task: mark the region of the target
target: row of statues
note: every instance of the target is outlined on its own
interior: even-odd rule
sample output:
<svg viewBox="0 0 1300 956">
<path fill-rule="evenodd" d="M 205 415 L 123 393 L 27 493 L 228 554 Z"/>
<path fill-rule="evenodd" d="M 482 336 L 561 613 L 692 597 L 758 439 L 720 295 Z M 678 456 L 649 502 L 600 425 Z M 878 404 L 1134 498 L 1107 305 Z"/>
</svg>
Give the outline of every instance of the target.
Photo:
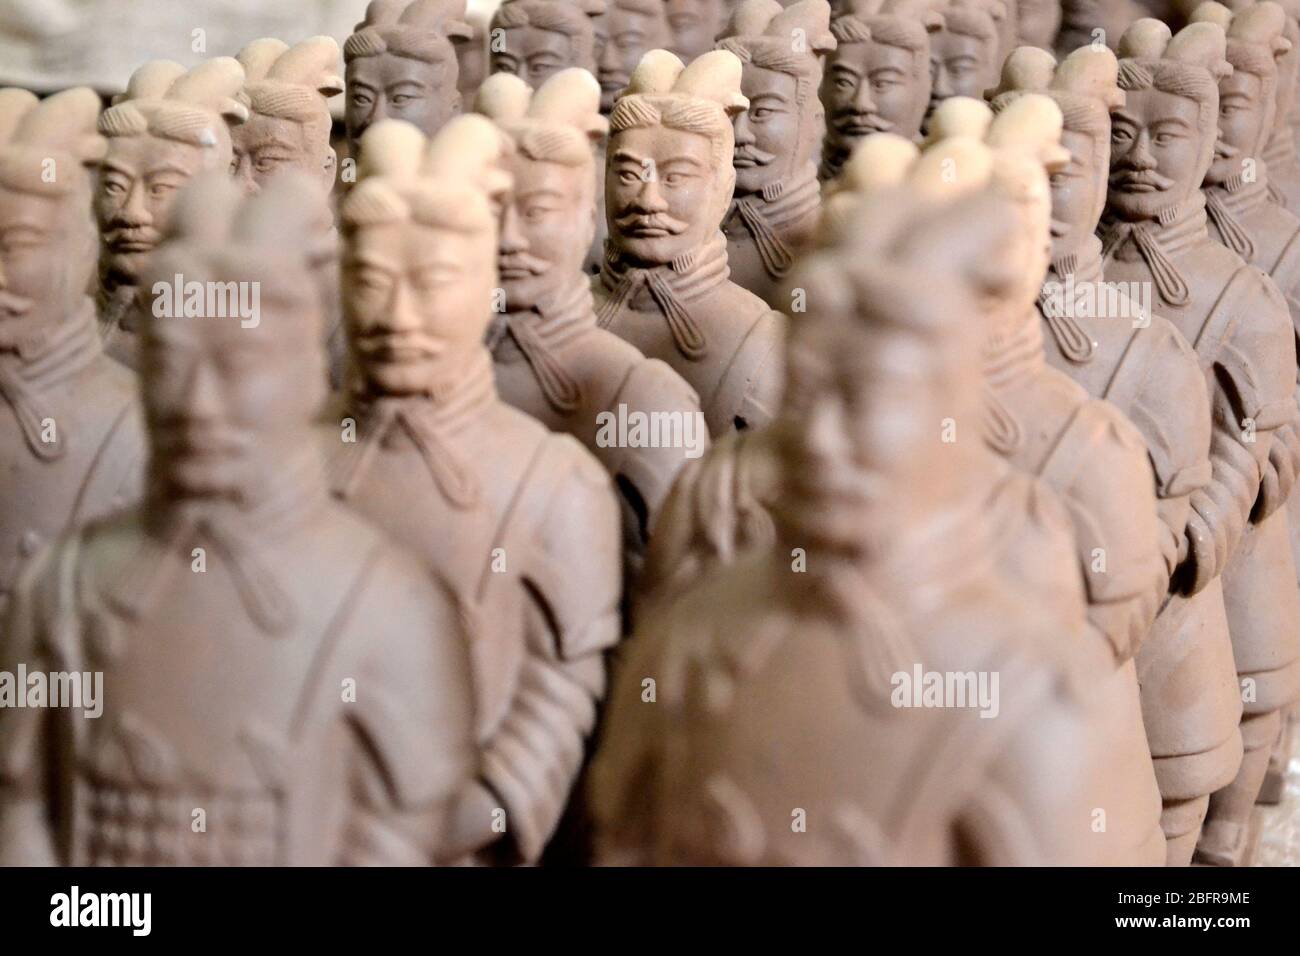
<svg viewBox="0 0 1300 956">
<path fill-rule="evenodd" d="M 374 0 L 348 40 L 258 41 L 189 69 L 165 60 L 144 64 L 106 108 L 92 91 L 0 91 L 0 854 L 4 864 L 779 864 L 1240 865 L 1250 860 L 1254 803 L 1276 797 L 1300 682 L 1300 506 L 1291 491 L 1300 465 L 1300 170 L 1294 151 L 1300 7 L 1255 0 L 1123 16 L 1119 31 L 1055 51 L 1090 22 L 1076 5 L 971 0 L 505 1 L 484 21 L 457 0 Z M 331 100 L 342 94 L 344 143 L 332 142 Z"/>
</svg>

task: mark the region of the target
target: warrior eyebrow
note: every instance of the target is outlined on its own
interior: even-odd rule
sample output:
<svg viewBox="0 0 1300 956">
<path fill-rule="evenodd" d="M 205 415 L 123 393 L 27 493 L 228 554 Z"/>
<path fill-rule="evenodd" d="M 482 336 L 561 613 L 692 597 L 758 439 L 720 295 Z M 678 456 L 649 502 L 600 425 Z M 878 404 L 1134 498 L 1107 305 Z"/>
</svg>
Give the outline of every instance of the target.
<svg viewBox="0 0 1300 956">
<path fill-rule="evenodd" d="M 564 194 L 560 191 L 549 187 L 538 187 L 538 188 L 516 194 L 516 199 L 521 201 L 538 197 L 546 197 L 563 198 Z"/>
<path fill-rule="evenodd" d="M 860 71 L 850 65 L 845 63 L 837 62 L 832 67 L 832 72 L 847 73 L 855 77 L 860 76 Z"/>
<path fill-rule="evenodd" d="M 279 148 L 283 150 L 291 152 L 295 150 L 295 145 L 285 140 L 278 137 L 274 137 L 266 141 L 255 144 L 255 149 L 260 150 L 271 148 Z"/>
<path fill-rule="evenodd" d="M 675 165 L 687 165 L 696 168 L 702 169 L 707 167 L 692 156 L 686 155 L 670 156 L 659 163 L 660 167 L 663 168 Z"/>
<path fill-rule="evenodd" d="M 101 165 L 101 173 L 115 173 L 129 178 L 133 178 L 135 174 L 132 170 L 115 162 L 110 160 L 105 160 Z"/>
<path fill-rule="evenodd" d="M 149 178 L 166 173 L 173 173 L 178 176 L 188 178 L 192 175 L 190 171 L 173 163 L 164 161 L 156 166 L 149 167 L 145 172 L 145 176 Z"/>
<path fill-rule="evenodd" d="M 423 90 L 422 84 L 412 80 L 404 79 L 394 82 L 385 88 L 385 92 L 391 94 L 405 88 L 409 88 L 421 93 Z"/>
<path fill-rule="evenodd" d="M 770 91 L 754 96 L 750 102 L 751 109 L 755 102 L 761 102 L 767 100 L 774 100 L 781 103 L 787 103 L 788 99 L 784 94 L 778 91 Z"/>
<path fill-rule="evenodd" d="M 624 148 L 620 148 L 613 153 L 613 158 L 617 161 L 628 161 L 639 165 L 645 162 L 644 159 L 633 152 Z"/>
</svg>

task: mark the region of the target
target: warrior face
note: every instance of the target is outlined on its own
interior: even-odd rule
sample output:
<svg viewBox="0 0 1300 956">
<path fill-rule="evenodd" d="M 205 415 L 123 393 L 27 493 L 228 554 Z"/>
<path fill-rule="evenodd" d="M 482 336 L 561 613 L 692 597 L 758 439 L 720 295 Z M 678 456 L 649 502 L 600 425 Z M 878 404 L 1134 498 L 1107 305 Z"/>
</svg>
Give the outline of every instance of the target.
<svg viewBox="0 0 1300 956">
<path fill-rule="evenodd" d="M 597 77 L 601 86 L 601 111 L 606 114 L 611 110 L 618 95 L 627 85 L 633 71 L 644 54 L 658 38 L 660 26 L 649 13 L 635 10 L 611 2 L 604 14 L 594 18 Z"/>
<path fill-rule="evenodd" d="M 932 78 L 931 101 L 932 106 L 952 96 L 964 96 L 982 100 L 985 87 L 989 85 L 989 61 L 996 45 L 995 41 L 983 39 L 946 29 L 942 29 L 931 36 L 931 66 Z"/>
<path fill-rule="evenodd" d="M 737 116 L 734 122 L 735 140 L 733 163 L 736 170 L 736 192 L 742 194 L 757 193 L 766 186 L 783 180 L 794 170 L 808 162 L 815 144 L 815 137 L 811 129 L 811 112 L 801 108 L 797 98 L 798 88 L 796 77 L 745 62 L 742 74 L 742 91 L 749 101 L 749 108 Z"/>
<path fill-rule="evenodd" d="M 1020 45 L 1032 45 L 1051 51 L 1062 20 L 1062 6 L 1057 0 L 1019 0 L 1015 5 L 1017 19 L 1018 41 Z"/>
<path fill-rule="evenodd" d="M 406 219 L 358 227 L 349 239 L 344 263 L 343 301 L 353 355 L 370 389 L 378 394 L 406 395 L 427 394 L 454 379 L 481 345 L 490 316 L 490 307 L 496 280 L 494 230 L 453 228 Z"/>
<path fill-rule="evenodd" d="M 1099 143 L 1090 133 L 1067 128 L 1062 131 L 1061 144 L 1070 154 L 1070 161 L 1066 167 L 1053 173 L 1050 178 L 1052 212 L 1051 233 L 1053 258 L 1059 258 L 1078 250 L 1086 239 L 1094 234 L 1098 218 L 1098 213 L 1105 196 L 1109 171 L 1108 159 L 1109 155 L 1108 142 Z"/>
<path fill-rule="evenodd" d="M 1242 174 L 1247 161 L 1256 158 L 1254 154 L 1263 137 L 1265 118 L 1269 105 L 1262 93 L 1262 81 L 1259 76 L 1244 70 L 1235 70 L 1230 76 L 1220 81 L 1219 135 L 1215 156 L 1205 180 L 1208 185 L 1220 185 L 1233 176 Z"/>
<path fill-rule="evenodd" d="M 716 165 L 714 144 L 706 135 L 660 126 L 622 130 L 611 135 L 606 178 L 606 205 L 610 237 L 628 257 L 646 266 L 661 265 L 702 245 L 720 226 L 723 206 L 730 201 L 731 183 L 724 181 Z"/>
<path fill-rule="evenodd" d="M 253 507 L 275 473 L 283 467 L 285 449 L 299 446 L 322 396 L 319 387 L 303 386 L 321 379 L 320 356 L 297 331 L 311 327 L 303 317 L 270 314 L 277 310 L 313 308 L 310 301 L 270 293 L 268 283 L 261 283 L 268 291 L 260 297 L 263 314 L 255 328 L 246 328 L 237 317 L 177 317 L 148 319 L 141 340 L 144 405 L 149 429 L 153 473 L 164 482 L 169 499 L 198 499 Z M 247 279 L 242 270 L 223 279 Z"/>
<path fill-rule="evenodd" d="M 328 191 L 333 185 L 337 157 L 329 142 L 329 121 L 322 105 L 323 123 L 309 123 L 252 112 L 248 120 L 232 130 L 233 157 L 231 167 L 232 174 L 246 194 L 256 194 L 273 175 L 285 169 L 298 169 L 317 180 Z"/>
<path fill-rule="evenodd" d="M 40 195 L 0 186 L 0 350 L 8 349 L 74 315 L 85 294 L 95 263 L 95 237 L 84 211 L 85 190 L 75 190 L 71 196 Z"/>
<path fill-rule="evenodd" d="M 504 42 L 499 50 L 494 49 L 491 55 L 491 72 L 504 72 L 517 75 L 535 89 L 556 73 L 575 63 L 572 39 L 563 33 L 530 25 L 503 28 Z"/>
<path fill-rule="evenodd" d="M 695 58 L 713 49 L 717 37 L 724 25 L 725 10 L 722 0 L 666 0 L 665 4 L 668 24 L 672 35 L 671 51 L 688 64 Z"/>
<path fill-rule="evenodd" d="M 1109 206 L 1117 215 L 1126 220 L 1155 219 L 1162 209 L 1182 203 L 1201 185 L 1207 166 L 1203 158 L 1206 150 L 1205 137 L 1216 135 L 1213 129 L 1203 130 L 1197 101 L 1153 88 L 1128 91 L 1126 105 L 1112 115 L 1112 143 Z"/>
<path fill-rule="evenodd" d="M 828 125 L 844 139 L 859 139 L 876 132 L 892 132 L 907 138 L 914 138 L 919 132 L 930 94 L 930 80 L 923 68 L 918 69 L 918 54 L 900 47 L 869 41 L 841 43 L 828 60 L 826 77 L 822 85 L 822 99 L 826 107 Z"/>
<path fill-rule="evenodd" d="M 385 118 L 407 120 L 427 135 L 435 134 L 460 108 L 460 95 L 454 84 L 455 74 L 443 61 L 428 61 L 385 52 L 377 55 L 354 57 L 346 65 L 345 127 L 355 155 L 360 136 L 373 124 Z"/>
<path fill-rule="evenodd" d="M 879 548 L 897 532 L 891 501 L 915 488 L 918 461 L 929 462 L 940 443 L 940 432 L 933 426 L 951 412 L 936 407 L 934 382 L 928 380 L 933 358 L 922 342 L 907 333 L 832 320 L 796 330 L 790 344 L 787 395 L 791 396 L 775 430 L 782 454 L 784 491 L 779 508 L 781 524 L 808 547 L 848 555 L 861 555 Z M 832 325 L 834 329 L 810 327 Z"/>
<path fill-rule="evenodd" d="M 498 269 L 508 312 L 534 308 L 553 291 L 568 286 L 582 271 L 584 259 L 595 233 L 594 181 L 591 165 L 571 165 L 533 160 L 517 152 L 510 163 L 515 186 L 502 212 L 499 242 Z"/>
<path fill-rule="evenodd" d="M 101 269 L 106 277 L 121 284 L 134 285 L 145 260 L 159 242 L 167 226 L 168 217 L 178 189 L 205 168 L 230 162 L 229 140 L 223 131 L 216 150 L 145 134 L 111 137 L 101 170 L 94 205 L 101 242 Z"/>
</svg>

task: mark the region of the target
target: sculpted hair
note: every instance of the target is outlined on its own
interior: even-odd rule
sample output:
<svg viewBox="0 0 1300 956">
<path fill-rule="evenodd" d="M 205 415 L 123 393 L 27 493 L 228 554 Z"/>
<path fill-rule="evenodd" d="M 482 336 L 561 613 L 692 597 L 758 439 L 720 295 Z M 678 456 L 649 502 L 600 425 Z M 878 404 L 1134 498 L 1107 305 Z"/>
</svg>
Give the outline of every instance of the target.
<svg viewBox="0 0 1300 956">
<path fill-rule="evenodd" d="M 609 120 L 611 134 L 635 128 L 663 127 L 704 136 L 710 140 L 714 162 L 729 165 L 734 148 L 734 126 L 724 111 L 714 102 L 674 95 L 649 95 L 635 94 L 622 97 L 616 104 Z"/>
<path fill-rule="evenodd" d="M 558 33 L 568 38 L 571 45 L 571 60 L 575 63 L 590 63 L 594 56 L 594 31 L 590 16 L 577 6 L 567 0 L 508 0 L 497 9 L 492 21 L 492 27 L 501 29 L 532 26 L 542 30 Z"/>
</svg>

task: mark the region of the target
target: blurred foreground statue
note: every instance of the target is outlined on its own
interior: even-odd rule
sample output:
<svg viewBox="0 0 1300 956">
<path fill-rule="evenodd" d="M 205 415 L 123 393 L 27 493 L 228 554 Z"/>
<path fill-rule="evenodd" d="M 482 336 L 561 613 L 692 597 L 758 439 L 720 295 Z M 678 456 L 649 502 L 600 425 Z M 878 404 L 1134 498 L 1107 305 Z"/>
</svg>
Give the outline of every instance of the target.
<svg viewBox="0 0 1300 956">
<path fill-rule="evenodd" d="M 893 188 L 857 211 L 852 226 L 827 248 L 796 265 L 791 281 L 808 290 L 809 314 L 791 333 L 787 404 L 767 434 L 782 486 L 774 546 L 717 567 L 639 627 L 620 662 L 591 776 L 598 862 L 608 864 L 845 865 L 1073 864 L 1132 861 L 1094 828 L 1098 808 L 1117 811 L 1128 796 L 1081 660 L 1082 594 L 1069 554 L 1067 521 L 1054 500 L 987 450 L 979 437 L 983 407 L 977 323 L 955 320 L 982 283 L 987 249 L 1013 227 L 1010 211 L 986 194 L 945 207 Z M 1037 600 L 1004 562 L 1009 551 L 1063 570 L 1051 602 Z"/>
<path fill-rule="evenodd" d="M 242 204 L 224 170 L 197 181 L 177 202 L 170 235 L 140 276 L 146 289 L 169 289 L 175 275 L 206 286 L 256 282 L 264 294 L 253 317 L 177 310 L 168 293 L 154 294 L 141 330 L 142 369 L 150 448 L 148 487 L 142 506 L 85 526 L 62 539 L 23 575 L 0 644 L 4 669 L 80 678 L 81 700 L 0 710 L 0 862 L 9 864 L 118 865 L 232 865 L 431 864 L 451 801 L 474 770 L 472 708 L 465 640 L 452 605 L 421 564 L 329 497 L 311 421 L 324 391 L 318 304 L 304 252 L 310 240 L 311 187 L 279 182 Z"/>
</svg>

